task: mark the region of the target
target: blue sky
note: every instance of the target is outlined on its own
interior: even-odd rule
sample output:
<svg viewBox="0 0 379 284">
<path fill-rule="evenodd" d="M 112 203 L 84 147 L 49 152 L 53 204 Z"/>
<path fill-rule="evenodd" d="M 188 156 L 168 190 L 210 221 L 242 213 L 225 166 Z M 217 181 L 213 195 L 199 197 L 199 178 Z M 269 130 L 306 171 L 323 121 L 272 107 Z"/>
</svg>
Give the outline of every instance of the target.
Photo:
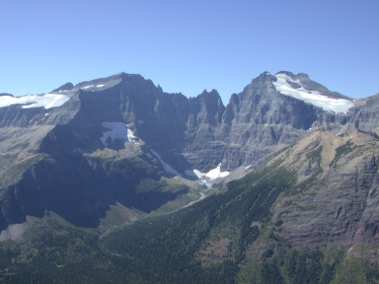
<svg viewBox="0 0 379 284">
<path fill-rule="evenodd" d="M 276 72 L 282 70 L 307 73 L 313 78 L 331 89 L 353 97 L 361 97 L 376 94 L 379 90 L 379 0 L 315 0 L 311 1 L 287 0 L 246 1 L 242 0 L 225 1 L 135 0 L 90 0 L 0 0 L 0 92 L 9 92 L 17 94 L 46 92 L 68 81 L 77 82 L 121 72 L 139 73 L 161 85 L 165 91 L 183 93 L 189 96 L 197 95 L 204 89 L 218 89 L 225 102 L 233 92 L 238 92 L 255 77 L 264 71 Z"/>
</svg>

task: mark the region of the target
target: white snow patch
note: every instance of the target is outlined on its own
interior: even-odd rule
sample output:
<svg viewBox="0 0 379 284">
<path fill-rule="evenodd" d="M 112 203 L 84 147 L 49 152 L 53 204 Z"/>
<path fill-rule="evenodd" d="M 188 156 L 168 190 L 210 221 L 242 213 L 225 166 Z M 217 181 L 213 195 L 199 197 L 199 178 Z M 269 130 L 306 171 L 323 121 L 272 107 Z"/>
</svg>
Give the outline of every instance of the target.
<svg viewBox="0 0 379 284">
<path fill-rule="evenodd" d="M 87 85 L 80 87 L 80 89 L 85 89 L 83 90 L 89 89 L 94 87 L 94 85 Z"/>
<path fill-rule="evenodd" d="M 11 240 L 16 241 L 22 238 L 22 236 L 27 228 L 27 223 L 25 222 L 26 223 L 17 224 L 13 224 L 8 226 L 7 228 L 0 232 L 0 242 L 8 240 Z"/>
<path fill-rule="evenodd" d="M 249 170 L 252 166 L 253 165 L 248 165 L 247 167 L 246 165 L 244 169 L 246 170 Z"/>
<path fill-rule="evenodd" d="M 127 131 L 127 137 L 130 142 L 137 143 L 139 139 L 137 138 L 132 130 L 128 128 Z"/>
<path fill-rule="evenodd" d="M 70 99 L 70 97 L 62 94 L 52 93 L 41 95 L 36 95 L 14 96 L 0 96 L 0 108 L 9 106 L 14 105 L 21 105 L 23 109 L 35 108 L 42 107 L 46 109 L 49 109 L 62 106 L 65 103 Z"/>
<path fill-rule="evenodd" d="M 96 88 L 102 88 L 106 85 L 105 84 L 101 84 L 93 85 L 95 84 L 91 84 L 89 85 L 81 86 L 80 89 L 84 90 Z"/>
<path fill-rule="evenodd" d="M 105 128 L 109 131 L 105 131 L 100 139 L 105 147 L 106 146 L 107 146 L 115 140 L 120 140 L 125 144 L 131 143 L 135 144 L 139 144 L 139 138 L 135 136 L 134 132 L 130 129 L 129 129 L 125 123 L 119 122 L 103 122 L 102 125 Z"/>
<path fill-rule="evenodd" d="M 221 162 L 217 167 L 205 173 L 200 171 L 196 169 L 193 170 L 193 172 L 198 178 L 204 182 L 204 184 L 209 184 L 208 181 L 212 181 L 220 178 L 224 178 L 228 176 L 231 173 L 228 171 L 221 171 Z"/>
<path fill-rule="evenodd" d="M 174 175 L 175 176 L 181 176 L 179 172 L 177 171 L 171 166 L 161 158 L 161 157 L 156 151 L 152 150 L 151 149 L 152 154 L 159 160 L 165 171 L 169 173 Z"/>
<path fill-rule="evenodd" d="M 306 89 L 298 79 L 294 79 L 286 74 L 280 73 L 276 75 L 277 81 L 273 82 L 274 85 L 277 91 L 282 94 L 288 96 L 298 99 L 321 108 L 326 111 L 329 111 L 337 113 L 346 113 L 354 104 L 351 100 L 340 98 L 332 98 L 324 95 L 318 91 Z M 299 88 L 294 88 L 289 82 L 297 84 L 301 87 Z"/>
</svg>

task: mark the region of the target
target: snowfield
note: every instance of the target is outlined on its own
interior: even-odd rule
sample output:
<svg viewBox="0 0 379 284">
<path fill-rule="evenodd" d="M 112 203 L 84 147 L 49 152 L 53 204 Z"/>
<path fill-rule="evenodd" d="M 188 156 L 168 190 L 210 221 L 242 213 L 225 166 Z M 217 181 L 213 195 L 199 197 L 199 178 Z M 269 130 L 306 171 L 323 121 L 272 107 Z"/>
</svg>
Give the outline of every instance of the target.
<svg viewBox="0 0 379 284">
<path fill-rule="evenodd" d="M 50 94 L 38 95 L 12 96 L 0 96 L 0 108 L 15 105 L 21 105 L 22 109 L 37 108 L 42 108 L 49 109 L 62 106 L 65 103 L 71 98 L 66 95 L 61 94 L 49 93 Z"/>
<path fill-rule="evenodd" d="M 219 178 L 223 178 L 229 175 L 231 173 L 228 171 L 221 171 L 221 162 L 217 167 L 205 173 L 202 172 L 196 169 L 193 170 L 193 173 L 200 179 L 212 181 L 217 179 Z"/>
<path fill-rule="evenodd" d="M 324 110 L 337 113 L 346 113 L 354 104 L 351 100 L 340 98 L 332 98 L 322 94 L 319 91 L 306 89 L 299 80 L 295 80 L 286 74 L 280 73 L 275 75 L 277 79 L 277 81 L 273 83 L 277 91 L 282 94 L 291 97 L 304 101 L 306 103 L 311 104 Z M 293 87 L 290 83 L 298 84 L 301 87 L 297 88 Z"/>
<path fill-rule="evenodd" d="M 125 144 L 129 143 L 138 144 L 139 139 L 135 136 L 133 131 L 132 130 L 128 128 L 126 124 L 121 122 L 103 122 L 102 125 L 105 128 L 109 131 L 105 131 L 100 139 L 102 142 L 104 146 L 108 146 L 112 141 L 116 140 L 120 140 Z"/>
</svg>

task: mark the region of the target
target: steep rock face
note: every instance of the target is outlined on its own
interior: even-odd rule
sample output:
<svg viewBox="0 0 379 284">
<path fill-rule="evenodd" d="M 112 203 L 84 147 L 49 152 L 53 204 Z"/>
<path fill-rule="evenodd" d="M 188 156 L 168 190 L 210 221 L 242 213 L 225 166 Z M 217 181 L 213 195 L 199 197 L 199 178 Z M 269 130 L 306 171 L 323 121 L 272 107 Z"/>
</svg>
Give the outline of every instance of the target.
<svg viewBox="0 0 379 284">
<path fill-rule="evenodd" d="M 227 143 L 225 154 L 223 161 L 226 167 L 231 169 L 244 164 L 258 163 L 269 154 L 278 150 L 282 147 L 293 143 L 307 131 L 321 116 L 323 112 L 313 106 L 292 98 L 284 96 L 278 93 L 273 84 L 275 77 L 268 73 L 263 73 L 246 87 L 241 94 L 232 96 L 231 100 L 225 111 L 221 128 L 220 135 Z"/>
<path fill-rule="evenodd" d="M 298 142 L 295 146 L 284 152 L 273 163 L 282 159 L 281 165 L 297 173 L 298 179 L 296 189 L 281 198 L 273 209 L 274 215 L 273 223 L 281 224 L 278 228 L 279 235 L 289 243 L 296 246 L 310 247 L 325 244 L 337 245 L 349 247 L 366 239 L 374 242 L 378 237 L 377 227 L 378 223 L 376 206 L 378 202 L 377 190 L 379 177 L 377 160 L 379 155 L 377 140 L 368 135 L 355 131 L 339 136 L 333 133 L 316 131 Z"/>
<path fill-rule="evenodd" d="M 163 134 L 168 124 L 171 132 L 162 144 L 156 145 L 156 149 L 167 149 L 165 156 L 182 171 L 194 168 L 205 170 L 212 169 L 222 162 L 222 168 L 230 170 L 243 165 L 258 164 L 270 154 L 294 142 L 302 136 L 313 126 L 327 128 L 335 124 L 340 125 L 346 123 L 346 116 L 325 111 L 321 108 L 298 99 L 283 95 L 275 88 L 274 83 L 277 79 L 274 75 L 265 72 L 255 79 L 239 94 L 233 94 L 229 102 L 225 107 L 216 91 L 205 92 L 195 98 L 186 99 L 181 96 L 169 95 L 170 102 L 162 103 L 160 98 L 159 104 L 166 104 L 180 112 L 171 110 L 171 117 L 164 121 L 162 128 L 157 127 Z M 326 97 L 343 97 L 338 94 L 311 80 L 304 74 L 295 75 L 287 72 L 294 78 L 301 80 L 309 88 L 313 88 Z M 167 120 L 176 120 L 176 126 Z M 155 134 L 155 141 L 159 135 Z"/>
<path fill-rule="evenodd" d="M 368 98 L 357 101 L 356 106 L 352 111 L 350 118 L 350 122 L 354 125 L 354 127 L 364 132 L 368 132 L 378 136 L 379 132 L 378 126 L 379 124 L 379 94 Z"/>
<path fill-rule="evenodd" d="M 208 169 L 221 161 L 224 149 L 224 141 L 217 141 L 217 133 L 225 108 L 218 93 L 214 89 L 210 92 L 204 91 L 202 94 L 195 98 L 190 98 L 188 102 L 188 112 L 186 116 L 184 139 L 185 143 L 182 151 L 185 158 L 190 164 L 189 171 L 193 168 Z"/>
<path fill-rule="evenodd" d="M 180 94 L 167 94 L 153 84 L 150 80 L 146 80 L 138 75 L 120 74 L 119 83 L 112 87 L 102 90 L 83 90 L 80 95 L 81 107 L 77 116 L 72 122 L 76 127 L 80 127 L 83 132 L 92 127 L 95 136 L 95 128 L 103 122 L 122 122 L 130 126 L 143 141 L 161 155 L 163 159 L 174 165 L 181 172 L 192 168 L 192 162 L 200 159 L 195 156 L 191 161 L 191 154 L 196 156 L 196 150 L 201 146 L 200 151 L 208 146 L 214 138 L 213 132 L 219 125 L 224 108 L 221 99 L 216 91 L 206 92 L 195 98 L 187 98 Z M 205 156 L 212 155 L 210 151 L 206 151 Z M 204 159 L 204 153 L 197 153 L 200 156 Z M 102 79 L 108 81 L 113 77 Z M 99 83 L 86 82 L 93 85 Z"/>
</svg>

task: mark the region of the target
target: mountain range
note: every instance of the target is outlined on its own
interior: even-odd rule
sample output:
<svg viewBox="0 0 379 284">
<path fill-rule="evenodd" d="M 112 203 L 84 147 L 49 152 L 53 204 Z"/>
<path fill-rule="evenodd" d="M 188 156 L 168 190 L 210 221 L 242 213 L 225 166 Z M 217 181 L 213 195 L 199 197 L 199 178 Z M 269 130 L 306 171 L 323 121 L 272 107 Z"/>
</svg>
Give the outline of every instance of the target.
<svg viewBox="0 0 379 284">
<path fill-rule="evenodd" d="M 378 255 L 379 245 L 379 177 L 378 173 L 379 95 L 361 99 L 353 99 L 333 91 L 314 81 L 307 74 L 282 71 L 275 74 L 265 72 L 254 79 L 239 93 L 232 94 L 226 106 L 216 90 L 205 91 L 196 97 L 189 98 L 179 93 L 166 93 L 152 82 L 139 75 L 123 73 L 77 84 L 67 83 L 46 94 L 23 96 L 0 94 L 0 280 L 12 283 L 214 283 L 377 283 L 379 279 Z"/>
</svg>

